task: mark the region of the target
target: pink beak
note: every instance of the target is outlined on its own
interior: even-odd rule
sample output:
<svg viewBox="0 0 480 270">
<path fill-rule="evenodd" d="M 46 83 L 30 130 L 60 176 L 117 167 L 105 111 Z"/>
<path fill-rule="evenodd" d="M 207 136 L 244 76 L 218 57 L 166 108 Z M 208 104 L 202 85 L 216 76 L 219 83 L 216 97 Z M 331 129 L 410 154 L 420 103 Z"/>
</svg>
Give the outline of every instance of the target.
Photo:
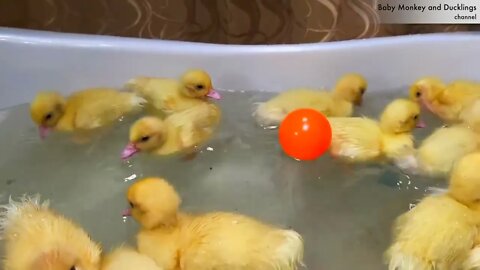
<svg viewBox="0 0 480 270">
<path fill-rule="evenodd" d="M 125 217 L 131 216 L 131 208 L 129 208 L 125 209 L 122 213 L 122 216 Z"/>
<path fill-rule="evenodd" d="M 50 132 L 51 128 L 44 126 L 39 126 L 39 135 L 42 140 L 45 139 Z"/>
<path fill-rule="evenodd" d="M 132 143 L 128 143 L 126 147 L 123 150 L 121 154 L 121 158 L 125 160 L 136 154 L 140 150 Z"/>
<path fill-rule="evenodd" d="M 221 95 L 218 93 L 220 92 L 218 92 L 212 88 L 207 95 L 207 97 L 209 97 L 216 100 L 220 100 L 221 99 Z"/>
<path fill-rule="evenodd" d="M 424 128 L 426 127 L 426 123 L 422 120 L 419 120 L 416 125 L 416 128 Z"/>
</svg>

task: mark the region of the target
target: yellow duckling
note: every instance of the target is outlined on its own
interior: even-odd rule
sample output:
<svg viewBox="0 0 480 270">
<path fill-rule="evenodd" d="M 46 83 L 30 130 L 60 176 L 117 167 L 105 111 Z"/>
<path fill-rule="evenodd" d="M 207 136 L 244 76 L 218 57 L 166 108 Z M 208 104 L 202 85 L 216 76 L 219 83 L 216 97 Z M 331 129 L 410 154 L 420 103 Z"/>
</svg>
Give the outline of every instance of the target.
<svg viewBox="0 0 480 270">
<path fill-rule="evenodd" d="M 24 197 L 19 203 L 10 199 L 10 203 L 1 207 L 3 211 L 0 215 L 0 228 L 5 245 L 4 270 L 25 270 L 29 269 L 42 270 L 98 270 L 100 266 L 101 249 L 99 245 L 93 242 L 84 230 L 69 220 L 58 214 L 51 211 L 48 207 L 48 202 L 41 203 L 39 197 Z"/>
<path fill-rule="evenodd" d="M 459 124 L 454 126 L 439 128 L 423 141 L 417 151 L 417 157 L 419 168 L 419 172 L 425 174 L 432 176 L 438 176 L 448 174 L 457 160 L 469 153 L 471 153 L 480 148 L 479 139 L 476 133 L 465 125 Z"/>
<path fill-rule="evenodd" d="M 140 77 L 131 80 L 127 82 L 126 87 L 133 90 L 147 100 L 150 106 L 168 115 L 169 114 L 185 110 L 205 102 L 207 97 L 219 100 L 221 97 L 219 93 L 214 90 L 210 76 L 207 72 L 199 69 L 194 69 L 186 71 L 179 80 L 166 78 Z"/>
<path fill-rule="evenodd" d="M 459 122 L 461 112 L 471 104 L 471 102 L 480 97 L 480 83 L 466 80 L 457 80 L 447 85 L 438 78 L 434 77 L 428 77 L 417 80 L 411 87 L 409 91 L 410 98 L 421 102 L 433 113 L 443 120 L 449 122 Z"/>
<path fill-rule="evenodd" d="M 478 227 L 480 223 L 480 175 L 477 170 L 480 163 L 480 152 L 475 152 L 465 156 L 456 163 L 451 173 L 448 191 L 443 194 L 431 195 L 425 198 L 411 210 L 398 217 L 394 225 L 393 234 L 393 243 L 386 252 L 386 259 L 389 265 L 389 270 L 435 270 L 470 269 L 475 260 L 472 248 L 480 242 Z"/>
<path fill-rule="evenodd" d="M 332 92 L 328 92 L 309 89 L 293 89 L 283 92 L 264 103 L 260 103 L 254 114 L 257 121 L 260 125 L 272 127 L 278 126 L 287 114 L 297 109 L 304 108 L 314 109 L 330 117 L 344 117 L 351 116 L 353 112 L 353 105 L 361 105 L 363 96 L 367 88 L 367 82 L 360 74 L 346 74 L 337 83 Z"/>
<path fill-rule="evenodd" d="M 111 124 L 122 116 L 140 109 L 145 102 L 145 100 L 133 93 L 125 92 L 121 92 L 114 89 L 104 88 L 93 88 L 77 92 L 66 98 L 55 92 L 39 92 L 29 107 L 32 119 L 39 127 L 41 138 L 45 137 L 50 129 L 67 132 L 91 130 L 96 129 Z"/>
<path fill-rule="evenodd" d="M 332 128 L 332 140 L 330 148 L 330 152 L 333 157 L 338 157 L 344 160 L 355 162 L 386 159 L 393 161 L 396 165 L 403 169 L 416 169 L 414 144 L 413 137 L 411 133 L 415 127 L 424 127 L 423 123 L 419 121 L 420 108 L 418 104 L 412 101 L 405 99 L 397 99 L 387 105 L 382 114 L 379 122 L 368 118 L 358 117 L 348 117 L 328 118 Z"/>
<path fill-rule="evenodd" d="M 163 120 L 152 116 L 144 117 L 136 121 L 130 128 L 129 143 L 122 152 L 122 159 L 126 159 L 141 151 L 153 153 L 159 155 L 169 155 L 180 151 L 189 150 L 207 140 L 212 136 L 214 131 L 220 120 L 221 114 L 219 109 L 216 105 L 208 103 L 203 103 L 189 109 L 171 115 Z"/>
<path fill-rule="evenodd" d="M 145 255 L 140 253 L 133 249 L 128 247 L 119 247 L 109 254 L 102 259 L 101 270 L 163 270 L 158 266 L 157 266 L 154 260 L 149 257 Z"/>
<path fill-rule="evenodd" d="M 163 179 L 159 178 L 147 178 L 138 181 L 128 188 L 127 197 L 131 207 L 129 212 L 140 224 L 142 228 L 137 236 L 137 244 L 140 252 L 153 258 L 159 266 L 166 270 L 214 270 L 294 270 L 302 264 L 304 247 L 302 238 L 296 231 L 280 229 L 240 214 L 223 212 L 213 212 L 197 215 L 192 215 L 179 212 L 181 200 L 173 186 Z"/>
</svg>

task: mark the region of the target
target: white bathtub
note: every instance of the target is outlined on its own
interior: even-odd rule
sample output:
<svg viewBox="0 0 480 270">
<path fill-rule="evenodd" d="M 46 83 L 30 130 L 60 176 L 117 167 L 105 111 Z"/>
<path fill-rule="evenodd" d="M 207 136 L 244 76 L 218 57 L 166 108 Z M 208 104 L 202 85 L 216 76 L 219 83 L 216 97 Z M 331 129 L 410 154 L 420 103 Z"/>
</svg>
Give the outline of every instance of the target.
<svg viewBox="0 0 480 270">
<path fill-rule="evenodd" d="M 242 45 L 220 45 L 88 35 L 66 34 L 5 28 L 0 28 L 0 108 L 27 102 L 32 98 L 35 92 L 41 89 L 55 89 L 68 93 L 77 89 L 96 86 L 120 86 L 127 80 L 137 75 L 168 76 L 177 76 L 186 69 L 192 67 L 200 67 L 209 71 L 217 88 L 224 89 L 279 91 L 294 86 L 330 87 L 341 74 L 347 72 L 359 72 L 365 75 L 369 81 L 369 92 L 379 91 L 404 87 L 420 76 L 429 75 L 438 75 L 447 80 L 459 78 L 476 79 L 480 80 L 480 34 L 473 33 L 417 35 L 315 44 L 246 46 Z"/>
</svg>

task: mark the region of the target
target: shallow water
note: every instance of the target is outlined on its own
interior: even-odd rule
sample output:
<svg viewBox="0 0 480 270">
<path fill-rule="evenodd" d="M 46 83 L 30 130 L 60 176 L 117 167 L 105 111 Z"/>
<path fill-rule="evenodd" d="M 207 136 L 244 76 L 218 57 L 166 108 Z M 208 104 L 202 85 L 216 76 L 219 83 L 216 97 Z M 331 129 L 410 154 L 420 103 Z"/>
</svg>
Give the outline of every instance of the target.
<svg viewBox="0 0 480 270">
<path fill-rule="evenodd" d="M 86 145 L 73 144 L 67 137 L 55 134 L 42 142 L 38 137 L 37 130 L 31 122 L 27 105 L 22 105 L 0 112 L 0 203 L 6 203 L 10 195 L 15 196 L 39 193 L 43 198 L 50 199 L 52 207 L 80 224 L 98 241 L 102 243 L 106 250 L 125 242 L 133 243 L 137 227 L 133 219 L 123 220 L 120 213 L 127 205 L 124 196 L 127 187 L 136 179 L 146 176 L 163 176 L 176 186 L 183 199 L 183 210 L 197 212 L 219 210 L 240 212 L 280 226 L 292 228 L 302 234 L 305 240 L 307 270 L 332 269 L 362 269 L 369 270 L 386 269 L 381 257 L 390 241 L 390 229 L 394 218 L 423 196 L 428 186 L 444 186 L 443 181 L 405 175 L 391 166 L 362 166 L 348 167 L 332 160 L 327 155 L 313 162 L 299 162 L 283 155 L 277 141 L 276 130 L 264 130 L 256 126 L 251 115 L 253 103 L 264 100 L 271 94 L 255 92 L 225 92 L 220 105 L 223 111 L 222 124 L 215 138 L 202 147 L 195 159 L 187 161 L 178 156 L 162 158 L 145 155 L 134 156 L 129 162 L 120 161 L 120 153 L 128 138 L 128 126 L 132 119 L 124 119 L 117 127 Z M 394 96 L 367 96 L 363 107 L 357 114 L 375 117 Z M 431 116 L 427 116 L 430 128 L 416 131 L 415 135 L 419 140 L 440 123 Z"/>
</svg>

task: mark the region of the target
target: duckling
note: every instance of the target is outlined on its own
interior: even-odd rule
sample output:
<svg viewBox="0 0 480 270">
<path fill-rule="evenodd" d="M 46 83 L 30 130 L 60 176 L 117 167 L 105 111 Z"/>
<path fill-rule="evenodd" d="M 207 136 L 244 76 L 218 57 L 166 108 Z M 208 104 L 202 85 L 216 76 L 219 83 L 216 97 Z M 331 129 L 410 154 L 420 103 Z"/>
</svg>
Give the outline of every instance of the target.
<svg viewBox="0 0 480 270">
<path fill-rule="evenodd" d="M 470 105 L 472 101 L 480 97 L 480 83 L 466 80 L 457 80 L 447 85 L 443 81 L 436 77 L 428 77 L 417 80 L 410 88 L 409 93 L 411 99 L 422 102 L 431 112 L 435 114 L 444 121 L 451 123 L 456 123 L 460 122 L 460 115 L 464 109 Z"/>
<path fill-rule="evenodd" d="M 66 98 L 62 96 L 57 92 L 51 91 L 43 91 L 38 93 L 30 105 L 31 118 L 39 127 L 40 135 L 43 139 L 48 133 L 52 129 L 65 132 L 69 132 L 96 129 L 111 124 L 119 118 L 127 114 L 140 110 L 145 102 L 145 100 L 133 93 L 125 92 L 121 92 L 114 89 L 104 88 L 94 88 L 79 91 Z"/>
<path fill-rule="evenodd" d="M 352 162 L 360 162 L 380 160 L 385 159 L 393 161 L 396 165 L 402 169 L 416 169 L 414 143 L 411 132 L 416 127 L 424 127 L 424 123 L 419 120 L 420 108 L 418 104 L 412 101 L 405 99 L 396 99 L 387 105 L 381 115 L 379 122 L 372 119 L 361 117 L 340 117 L 328 119 L 332 128 L 332 140 L 330 148 L 330 152 L 333 157 Z"/>
<path fill-rule="evenodd" d="M 396 219 L 393 230 L 393 242 L 386 252 L 385 257 L 390 270 L 434 270 L 471 269 L 471 265 L 474 261 L 472 248 L 477 245 L 480 238 L 478 227 L 480 220 L 480 174 L 478 174 L 478 164 L 480 164 L 480 151 L 463 156 L 455 165 L 451 173 L 448 190 L 444 193 L 431 195 L 423 199 L 411 210 L 403 214 Z"/>
<path fill-rule="evenodd" d="M 136 269 L 145 270 L 163 270 L 158 266 L 157 266 L 154 260 L 147 256 L 138 252 L 132 248 L 128 247 L 119 247 L 109 254 L 102 259 L 101 270 L 138 270 Z"/>
<path fill-rule="evenodd" d="M 287 114 L 297 109 L 304 108 L 309 108 L 314 109 L 330 117 L 347 117 L 352 115 L 353 111 L 353 105 L 361 105 L 363 96 L 367 88 L 367 82 L 360 74 L 346 74 L 337 83 L 332 92 L 328 92 L 301 88 L 288 90 L 259 105 L 254 113 L 254 117 L 261 126 L 274 128 L 280 124 Z"/>
<path fill-rule="evenodd" d="M 130 128 L 129 143 L 122 152 L 122 159 L 127 159 L 140 151 L 153 153 L 159 155 L 168 155 L 182 151 L 191 151 L 192 148 L 206 141 L 212 136 L 214 131 L 220 120 L 220 110 L 215 104 L 204 103 L 191 108 L 171 115 L 163 120 L 157 117 L 151 116 L 144 117 L 136 121 Z"/>
<path fill-rule="evenodd" d="M 213 88 L 210 75 L 206 71 L 199 69 L 193 69 L 185 72 L 179 80 L 164 78 L 142 77 L 138 77 L 131 80 L 126 84 L 126 88 L 134 91 L 146 99 L 153 108 L 167 115 L 188 109 L 204 102 L 207 97 L 218 100 L 221 99 L 221 95 Z"/>
<path fill-rule="evenodd" d="M 417 157 L 419 168 L 419 173 L 426 174 L 432 176 L 441 176 L 449 173 L 456 161 L 465 155 L 473 152 L 480 148 L 479 139 L 475 131 L 471 129 L 467 126 L 462 124 L 458 124 L 450 127 L 444 127 L 436 129 L 434 132 L 423 141 L 417 151 Z"/>
<path fill-rule="evenodd" d="M 74 269 L 89 270 L 99 270 L 101 250 L 100 246 L 91 240 L 85 231 L 71 221 L 49 209 L 47 201 L 41 202 L 39 196 L 29 197 L 24 196 L 19 202 L 10 199 L 10 203 L 1 207 L 3 211 L 0 215 L 0 231 L 4 240 L 5 248 L 4 270 L 23 270 L 27 269 L 46 270 L 70 270 Z"/>
<path fill-rule="evenodd" d="M 279 229 L 246 216 L 234 213 L 220 212 L 213 212 L 197 215 L 192 215 L 179 212 L 181 200 L 175 189 L 166 180 L 159 178 L 147 178 L 138 181 L 128 188 L 127 197 L 131 206 L 130 210 L 131 214 L 141 225 L 141 229 L 137 236 L 137 244 L 140 252 L 153 258 L 159 266 L 166 270 L 178 269 L 189 270 L 205 270 L 209 269 L 226 270 L 232 269 L 243 270 L 291 270 L 302 264 L 303 256 L 303 239 L 296 231 Z"/>
</svg>

